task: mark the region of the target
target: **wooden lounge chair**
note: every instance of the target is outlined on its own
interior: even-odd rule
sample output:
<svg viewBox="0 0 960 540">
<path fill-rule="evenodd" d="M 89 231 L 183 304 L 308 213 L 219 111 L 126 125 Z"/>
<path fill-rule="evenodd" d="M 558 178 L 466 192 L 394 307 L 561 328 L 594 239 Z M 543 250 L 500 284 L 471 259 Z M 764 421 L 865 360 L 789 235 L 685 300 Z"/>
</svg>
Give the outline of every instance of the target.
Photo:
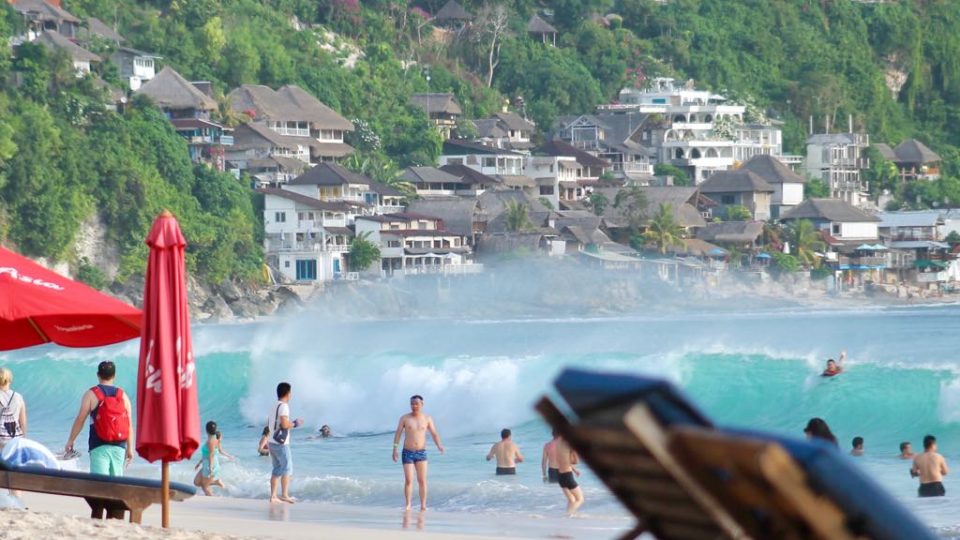
<svg viewBox="0 0 960 540">
<path fill-rule="evenodd" d="M 536 407 L 551 426 L 555 427 L 620 501 L 638 518 L 637 526 L 623 537 L 628 540 L 648 531 L 659 539 L 771 538 L 864 539 L 933 538 L 932 532 L 834 449 L 820 444 L 777 438 L 766 434 L 718 429 L 669 383 L 644 377 L 609 375 L 567 369 L 555 383 L 566 412 L 546 397 Z"/>
<path fill-rule="evenodd" d="M 91 509 L 91 517 L 95 519 L 123 519 L 128 510 L 130 514 L 130 523 L 141 523 L 143 511 L 152 504 L 161 502 L 161 481 L 128 477 L 116 477 L 72 471 L 67 471 L 28 466 L 20 467 L 11 465 L 0 460 L 0 488 L 85 498 Z M 177 483 L 170 483 L 170 500 L 183 501 L 197 493 L 195 487 Z"/>
</svg>

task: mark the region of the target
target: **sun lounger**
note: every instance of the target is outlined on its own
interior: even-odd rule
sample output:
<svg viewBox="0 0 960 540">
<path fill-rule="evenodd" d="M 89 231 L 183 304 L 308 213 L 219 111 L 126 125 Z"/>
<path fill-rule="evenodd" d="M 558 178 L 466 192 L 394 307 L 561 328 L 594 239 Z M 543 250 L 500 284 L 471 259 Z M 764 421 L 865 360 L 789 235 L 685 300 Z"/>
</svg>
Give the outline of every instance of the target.
<svg viewBox="0 0 960 540">
<path fill-rule="evenodd" d="M 130 511 L 130 523 L 140 523 L 144 509 L 152 504 L 161 502 L 161 481 L 128 477 L 116 477 L 72 471 L 57 470 L 31 466 L 16 467 L 0 460 L 0 489 L 18 490 L 84 498 L 92 509 L 91 517 L 97 519 L 109 518 L 114 519 L 123 519 L 126 511 Z M 170 483 L 170 500 L 183 501 L 197 493 L 195 487 L 177 483 Z"/>
<path fill-rule="evenodd" d="M 633 538 L 648 530 L 660 540 L 681 539 L 746 538 L 898 539 L 902 538 L 933 539 L 932 532 L 833 447 L 822 444 L 781 438 L 755 432 L 718 429 L 669 383 L 649 378 L 566 370 L 556 381 L 561 406 L 544 397 L 536 408 L 567 439 L 582 459 L 640 521 L 624 538 Z"/>
</svg>

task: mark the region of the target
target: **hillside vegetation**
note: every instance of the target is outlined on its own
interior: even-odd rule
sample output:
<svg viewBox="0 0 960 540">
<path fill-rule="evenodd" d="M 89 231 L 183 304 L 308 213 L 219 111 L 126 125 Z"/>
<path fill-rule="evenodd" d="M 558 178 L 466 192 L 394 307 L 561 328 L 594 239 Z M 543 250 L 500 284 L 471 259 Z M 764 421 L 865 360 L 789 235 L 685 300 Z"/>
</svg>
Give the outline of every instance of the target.
<svg viewBox="0 0 960 540">
<path fill-rule="evenodd" d="M 616 99 L 619 88 L 661 75 L 691 78 L 784 123 L 786 151 L 801 153 L 810 116 L 821 130 L 826 117 L 845 129 L 848 115 L 878 143 L 917 137 L 946 158 L 943 181 L 908 189 L 889 184 L 903 200 L 960 205 L 960 59 L 960 1 L 908 0 L 882 4 L 865 4 L 848 0 L 673 0 L 665 5 L 649 0 L 461 2 L 475 17 L 471 30 L 439 32 L 427 20 L 446 0 L 405 1 L 311 0 L 63 0 L 63 6 L 79 18 L 94 16 L 116 24 L 130 46 L 157 54 L 190 80 L 210 80 L 221 96 L 241 83 L 298 84 L 360 126 L 351 143 L 360 153 L 350 164 L 376 177 L 389 177 L 405 165 L 434 163 L 441 145 L 422 112 L 408 104 L 412 92 L 454 92 L 467 118 L 484 117 L 522 95 L 526 113 L 546 132 L 558 115 L 589 112 L 598 104 Z M 21 84 L 0 87 L 0 239 L 28 254 L 78 262 L 71 246 L 81 223 L 97 210 L 123 254 L 120 279 L 143 268 L 145 235 L 154 214 L 168 207 L 180 217 L 190 242 L 190 265 L 207 279 L 253 278 L 260 267 L 259 220 L 249 189 L 228 175 L 191 166 L 184 143 L 150 104 L 134 100 L 121 114 L 104 109 L 101 89 L 89 79 L 75 79 L 67 59 L 30 44 L 19 49 L 14 60 L 0 54 L 0 75 L 6 80 L 16 70 Z M 556 47 L 546 46 L 526 34 L 526 24 L 538 12 L 560 30 Z M 4 41 L 21 30 L 19 17 L 3 2 L 0 35 Z M 120 88 L 115 69 L 108 64 L 98 68 L 100 78 Z M 223 122 L 234 122 L 224 107 Z"/>
</svg>

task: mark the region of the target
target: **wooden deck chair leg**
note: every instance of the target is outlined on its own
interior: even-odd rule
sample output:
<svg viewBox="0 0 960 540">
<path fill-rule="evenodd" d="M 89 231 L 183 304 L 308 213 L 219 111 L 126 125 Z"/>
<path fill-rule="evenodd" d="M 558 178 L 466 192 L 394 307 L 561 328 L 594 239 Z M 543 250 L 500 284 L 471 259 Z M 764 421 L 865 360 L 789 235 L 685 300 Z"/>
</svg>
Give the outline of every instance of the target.
<svg viewBox="0 0 960 540">
<path fill-rule="evenodd" d="M 749 538 L 744 530 L 713 496 L 690 475 L 668 449 L 667 435 L 647 406 L 639 404 L 632 407 L 625 415 L 623 421 L 626 426 L 643 444 L 657 460 L 714 521 L 717 526 L 733 539 Z"/>
<path fill-rule="evenodd" d="M 133 523 L 140 524 L 142 519 L 142 515 L 145 508 L 139 507 L 130 509 L 130 522 Z"/>
<path fill-rule="evenodd" d="M 101 499 L 89 497 L 85 497 L 86 502 L 87 502 L 91 509 L 91 519 L 104 519 L 104 513 L 106 508 L 105 501 Z"/>
</svg>

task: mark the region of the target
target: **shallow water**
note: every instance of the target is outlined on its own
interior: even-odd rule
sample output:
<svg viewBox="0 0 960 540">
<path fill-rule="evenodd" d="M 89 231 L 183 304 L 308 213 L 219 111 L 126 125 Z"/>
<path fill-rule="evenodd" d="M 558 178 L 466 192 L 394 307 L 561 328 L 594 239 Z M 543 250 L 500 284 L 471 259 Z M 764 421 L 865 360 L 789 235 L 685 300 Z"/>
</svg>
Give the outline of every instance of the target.
<svg viewBox="0 0 960 540">
<path fill-rule="evenodd" d="M 438 511 L 517 513 L 526 516 L 557 516 L 564 504 L 558 488 L 540 483 L 540 449 L 548 430 L 530 408 L 564 365 L 660 375 L 678 383 L 707 414 L 721 423 L 798 436 L 810 416 L 825 417 L 846 449 L 852 436 L 864 436 L 867 456 L 858 463 L 930 525 L 947 534 L 960 530 L 960 509 L 952 497 L 960 485 L 945 481 L 950 496 L 939 501 L 917 500 L 907 464 L 894 458 L 900 440 L 910 440 L 917 449 L 926 432 L 937 435 L 942 453 L 953 463 L 960 458 L 960 306 L 901 309 L 767 311 L 749 314 L 721 313 L 582 319 L 333 321 L 311 314 L 253 324 L 195 327 L 202 420 L 216 419 L 224 434 L 224 447 L 240 458 L 222 468 L 232 496 L 266 498 L 269 460 L 255 456 L 255 442 L 273 402 L 275 383 L 286 379 L 293 384 L 292 412 L 308 426 L 293 433 L 294 494 L 308 500 L 394 508 L 401 503 L 401 468 L 390 460 L 392 434 L 411 394 L 422 394 L 448 449 L 443 457 L 431 448 L 431 506 Z M 119 383 L 133 393 L 138 344 L 134 342 L 97 350 L 73 350 L 44 347 L 0 355 L 15 372 L 14 388 L 26 396 L 32 437 L 56 449 L 62 448 L 82 392 L 95 382 L 95 363 L 107 358 L 118 362 Z M 527 459 L 516 478 L 498 479 L 484 457 L 502 427 L 510 427 Z M 588 501 L 582 510 L 588 519 L 626 519 L 623 510 L 587 470 L 581 479 Z M 832 380 L 818 377 L 824 361 L 843 349 L 849 351 L 847 373 Z M 337 436 L 324 440 L 306 440 L 309 433 L 326 422 Z M 175 480 L 190 481 L 193 466 L 179 463 L 173 468 Z M 132 474 L 158 476 L 157 467 L 138 460 Z"/>
</svg>

